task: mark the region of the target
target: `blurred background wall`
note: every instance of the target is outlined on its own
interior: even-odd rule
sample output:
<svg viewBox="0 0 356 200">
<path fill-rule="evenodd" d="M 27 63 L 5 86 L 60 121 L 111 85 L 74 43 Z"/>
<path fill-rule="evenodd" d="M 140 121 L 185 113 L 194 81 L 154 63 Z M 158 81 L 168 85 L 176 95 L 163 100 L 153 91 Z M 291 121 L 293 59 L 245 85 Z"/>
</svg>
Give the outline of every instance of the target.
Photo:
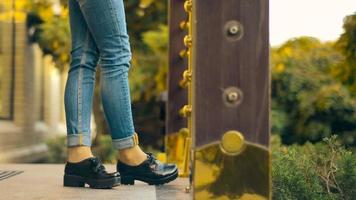
<svg viewBox="0 0 356 200">
<path fill-rule="evenodd" d="M 28 40 L 28 31 L 26 23 L 25 1 L 6 0 L 0 2 L 0 106 L 0 162 L 19 161 L 35 161 L 41 158 L 47 150 L 46 146 L 43 142 L 45 138 L 61 133 L 65 133 L 65 124 L 62 93 L 65 85 L 66 74 L 58 70 L 55 66 L 50 56 L 44 56 L 37 43 L 30 43 Z"/>
</svg>

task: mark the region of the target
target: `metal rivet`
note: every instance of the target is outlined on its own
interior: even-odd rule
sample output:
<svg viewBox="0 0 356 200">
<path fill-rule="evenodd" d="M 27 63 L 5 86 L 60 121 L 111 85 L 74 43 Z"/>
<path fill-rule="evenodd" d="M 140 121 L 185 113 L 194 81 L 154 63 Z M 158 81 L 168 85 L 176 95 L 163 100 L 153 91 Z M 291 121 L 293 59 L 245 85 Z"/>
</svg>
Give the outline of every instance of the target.
<svg viewBox="0 0 356 200">
<path fill-rule="evenodd" d="M 189 22 L 185 21 L 181 21 L 179 25 L 180 29 L 183 30 L 190 28 L 189 27 Z"/>
<path fill-rule="evenodd" d="M 190 105 L 184 105 L 183 108 L 180 109 L 179 113 L 181 117 L 190 117 L 192 110 L 192 106 Z"/>
<path fill-rule="evenodd" d="M 184 8 L 187 13 L 188 11 L 188 13 L 192 11 L 192 1 L 190 0 L 186 0 L 184 4 Z"/>
<path fill-rule="evenodd" d="M 238 99 L 238 93 L 236 92 L 230 92 L 229 94 L 228 92 L 227 99 L 229 102 L 236 102 Z"/>
<path fill-rule="evenodd" d="M 221 149 L 225 154 L 232 155 L 236 155 L 241 153 L 245 148 L 245 140 L 243 136 L 239 131 L 233 130 L 229 130 L 223 134 L 220 145 Z"/>
<path fill-rule="evenodd" d="M 243 98 L 243 94 L 241 90 L 239 88 L 235 87 L 229 87 L 225 89 L 222 96 L 223 98 L 223 100 L 226 106 L 231 107 L 235 107 L 239 105 L 242 102 Z"/>
<path fill-rule="evenodd" d="M 186 88 L 191 81 L 192 79 L 192 74 L 190 70 L 185 70 L 183 73 L 183 78 L 179 83 L 180 87 L 182 88 Z"/>
<path fill-rule="evenodd" d="M 233 27 L 232 25 L 229 29 L 229 33 L 232 35 L 236 35 L 239 31 L 239 27 L 235 25 Z"/>
<path fill-rule="evenodd" d="M 192 45 L 192 37 L 190 35 L 186 35 L 184 38 L 184 42 L 183 40 L 185 46 L 188 48 L 190 48 Z"/>
<path fill-rule="evenodd" d="M 179 57 L 182 59 L 188 55 L 189 51 L 185 49 L 181 50 L 179 53 Z"/>
<path fill-rule="evenodd" d="M 240 40 L 243 36 L 243 26 L 237 21 L 233 20 L 231 21 L 227 21 L 229 22 L 225 23 L 223 30 L 223 35 L 224 33 L 225 37 L 227 40 L 232 42 Z"/>
</svg>

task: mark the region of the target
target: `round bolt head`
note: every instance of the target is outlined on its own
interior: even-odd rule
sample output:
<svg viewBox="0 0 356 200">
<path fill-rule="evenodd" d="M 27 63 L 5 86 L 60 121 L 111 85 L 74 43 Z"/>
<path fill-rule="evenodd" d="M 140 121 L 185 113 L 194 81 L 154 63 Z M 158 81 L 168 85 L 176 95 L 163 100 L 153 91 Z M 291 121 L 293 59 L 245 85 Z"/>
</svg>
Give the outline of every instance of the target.
<svg viewBox="0 0 356 200">
<path fill-rule="evenodd" d="M 232 86 L 225 89 L 224 90 L 222 95 L 222 99 L 225 105 L 232 108 L 236 107 L 241 104 L 241 103 L 243 100 L 243 93 L 239 88 Z"/>
<path fill-rule="evenodd" d="M 191 35 L 186 35 L 183 40 L 185 46 L 189 48 L 192 46 L 192 39 Z"/>
<path fill-rule="evenodd" d="M 237 92 L 230 92 L 229 94 L 228 92 L 227 99 L 229 102 L 236 102 L 237 101 L 239 96 Z"/>
<path fill-rule="evenodd" d="M 244 33 L 244 29 L 241 23 L 235 20 L 230 21 L 226 22 L 222 30 L 224 35 L 227 40 L 227 41 L 232 42 L 238 41 L 241 39 L 242 39 Z"/>
<path fill-rule="evenodd" d="M 229 30 L 229 34 L 234 35 L 238 34 L 239 30 L 239 27 L 235 25 L 234 25 L 230 27 Z"/>
<path fill-rule="evenodd" d="M 230 130 L 230 131 L 225 132 L 223 136 L 222 137 L 220 145 L 221 149 L 225 154 L 232 155 L 236 155 L 241 153 L 245 148 L 245 140 L 243 135 L 238 131 L 234 130 Z"/>
</svg>

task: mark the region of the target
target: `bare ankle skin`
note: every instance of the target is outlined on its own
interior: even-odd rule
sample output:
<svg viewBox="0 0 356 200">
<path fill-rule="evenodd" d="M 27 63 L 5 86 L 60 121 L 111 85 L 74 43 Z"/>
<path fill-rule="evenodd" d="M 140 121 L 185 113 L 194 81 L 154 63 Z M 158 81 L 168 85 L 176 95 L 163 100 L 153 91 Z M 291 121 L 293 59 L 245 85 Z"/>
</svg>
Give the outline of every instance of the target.
<svg viewBox="0 0 356 200">
<path fill-rule="evenodd" d="M 68 159 L 67 157 L 68 162 L 73 162 L 71 163 L 79 162 L 83 160 L 88 158 L 93 157 L 93 155 L 89 146 L 77 146 L 75 147 L 68 147 Z"/>
<path fill-rule="evenodd" d="M 119 150 L 117 156 L 118 154 L 118 159 L 122 162 L 128 165 L 135 166 L 140 164 L 147 159 L 147 154 L 143 152 L 141 148 L 137 145 L 136 145 L 132 147 Z"/>
</svg>

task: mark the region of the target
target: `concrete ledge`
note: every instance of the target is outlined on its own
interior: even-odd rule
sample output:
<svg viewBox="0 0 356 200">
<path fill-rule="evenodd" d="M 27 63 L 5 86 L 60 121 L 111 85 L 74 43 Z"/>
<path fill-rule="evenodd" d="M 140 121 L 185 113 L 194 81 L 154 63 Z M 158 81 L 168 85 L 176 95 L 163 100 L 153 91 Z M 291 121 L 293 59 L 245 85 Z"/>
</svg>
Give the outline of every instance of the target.
<svg viewBox="0 0 356 200">
<path fill-rule="evenodd" d="M 134 186 L 119 186 L 112 189 L 100 190 L 101 189 L 81 188 L 70 188 L 62 186 L 64 165 L 62 164 L 0 164 L 0 170 L 23 171 L 23 173 L 14 176 L 0 181 L 0 199 L 12 200 L 13 199 L 26 199 L 30 200 L 34 199 L 39 200 L 39 199 L 48 200 L 52 199 L 75 200 L 81 199 L 85 200 L 92 199 L 103 199 L 108 200 L 112 199 L 119 200 L 172 200 L 186 200 L 190 199 L 190 194 L 184 192 L 184 188 L 188 185 L 188 179 L 180 178 L 166 185 L 160 186 L 151 186 L 140 181 L 136 181 Z M 113 165 L 105 165 L 109 171 L 115 171 L 115 166 Z"/>
<path fill-rule="evenodd" d="M 36 144 L 38 145 L 34 145 L 22 147 L 6 151 L 2 151 L 0 154 L 0 163 L 13 162 L 20 162 L 18 161 L 25 162 L 32 162 L 36 160 L 40 160 L 40 159 L 44 158 L 48 150 L 47 146 L 44 144 Z"/>
</svg>

